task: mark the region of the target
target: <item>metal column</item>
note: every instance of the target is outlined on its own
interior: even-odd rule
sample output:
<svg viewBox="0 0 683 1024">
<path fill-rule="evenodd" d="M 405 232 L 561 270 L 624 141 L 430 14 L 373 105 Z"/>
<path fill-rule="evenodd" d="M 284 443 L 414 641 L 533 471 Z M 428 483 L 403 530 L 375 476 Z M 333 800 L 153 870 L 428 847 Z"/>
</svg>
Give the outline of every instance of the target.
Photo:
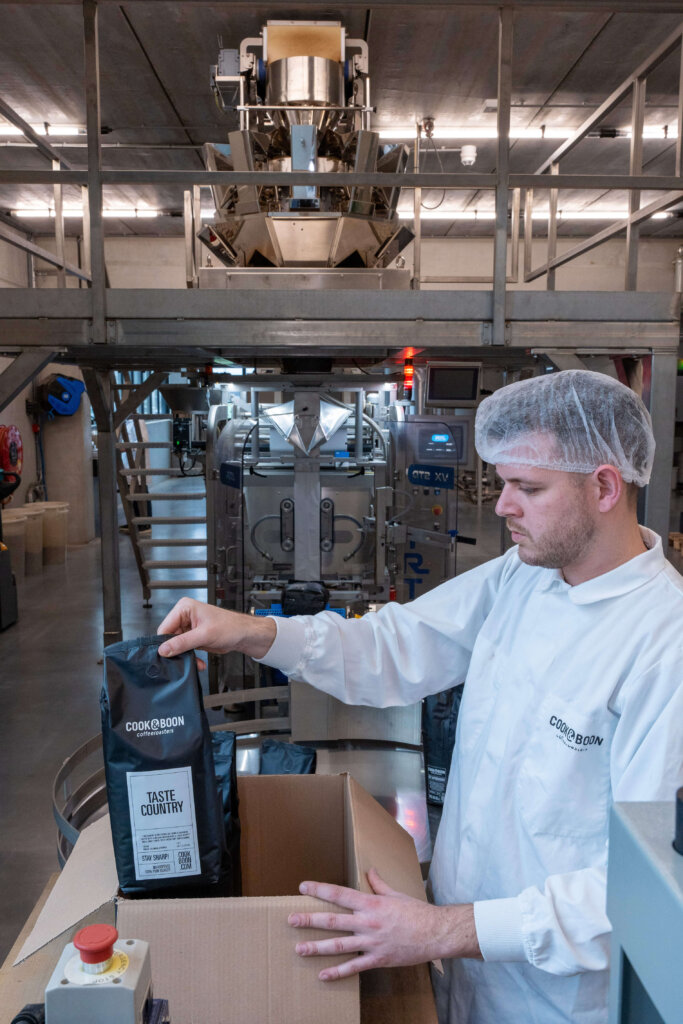
<svg viewBox="0 0 683 1024">
<path fill-rule="evenodd" d="M 109 373 L 83 367 L 83 374 L 98 429 L 97 441 L 98 449 L 98 475 L 100 507 L 101 562 L 104 628 L 103 637 L 104 646 L 122 639 L 120 587 L 119 542 L 117 510 L 116 455 L 116 433 L 114 425 L 113 406 Z"/>
<path fill-rule="evenodd" d="M 509 162 L 509 140 L 512 70 L 513 12 L 509 6 L 500 11 L 499 30 L 498 92 L 497 126 L 498 136 L 495 237 L 494 248 L 493 313 L 492 338 L 494 345 L 503 345 L 505 340 L 507 265 Z"/>
<path fill-rule="evenodd" d="M 645 111 L 646 79 L 644 75 L 635 79 L 633 91 L 632 130 L 630 152 L 630 175 L 642 175 L 643 145 L 643 131 Z M 639 224 L 629 220 L 626 236 L 626 252 L 624 290 L 636 290 L 637 286 L 638 260 L 638 245 L 640 229 Z M 637 212 L 640 206 L 640 190 L 630 190 L 629 195 L 629 217 Z"/>
<path fill-rule="evenodd" d="M 650 407 L 656 444 L 655 456 L 651 479 L 645 494 L 644 524 L 662 537 L 665 551 L 668 539 L 671 492 L 671 479 L 673 460 L 677 367 L 677 352 L 654 352 L 652 359 L 651 394 Z"/>
<path fill-rule="evenodd" d="M 106 344 L 106 275 L 104 253 L 104 231 L 102 211 L 102 198 L 100 120 L 99 60 L 98 39 L 98 13 L 96 0 L 83 0 L 84 24 L 85 85 L 88 162 L 88 198 L 90 233 L 90 252 L 92 279 L 91 289 L 93 341 L 98 344 Z"/>
</svg>

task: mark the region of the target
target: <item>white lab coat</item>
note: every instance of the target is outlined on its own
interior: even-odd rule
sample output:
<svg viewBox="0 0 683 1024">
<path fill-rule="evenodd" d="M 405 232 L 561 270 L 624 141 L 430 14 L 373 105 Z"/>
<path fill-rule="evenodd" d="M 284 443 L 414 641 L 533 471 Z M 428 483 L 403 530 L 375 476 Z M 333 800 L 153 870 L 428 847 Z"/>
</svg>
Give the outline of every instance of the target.
<svg viewBox="0 0 683 1024">
<path fill-rule="evenodd" d="M 358 620 L 344 620 L 332 612 L 277 621 L 277 638 L 264 661 L 349 703 L 379 706 L 405 705 L 466 680 L 451 771 L 430 877 L 434 901 L 440 904 L 474 902 L 477 933 L 485 961 L 446 960 L 444 978 L 435 980 L 441 1022 L 451 1024 L 601 1024 L 606 1020 L 610 927 L 605 911 L 608 812 L 612 801 L 672 800 L 683 777 L 683 579 L 664 558 L 659 537 L 643 529 L 649 550 L 614 570 L 578 586 L 568 586 L 560 571 L 526 566 L 514 549 L 405 605 L 391 604 Z"/>
</svg>

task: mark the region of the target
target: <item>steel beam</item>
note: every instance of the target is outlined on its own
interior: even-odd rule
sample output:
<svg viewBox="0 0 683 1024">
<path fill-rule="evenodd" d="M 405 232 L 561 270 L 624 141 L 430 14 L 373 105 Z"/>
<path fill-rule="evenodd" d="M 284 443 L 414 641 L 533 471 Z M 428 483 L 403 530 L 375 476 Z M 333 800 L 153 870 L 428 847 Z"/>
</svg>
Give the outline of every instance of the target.
<svg viewBox="0 0 683 1024">
<path fill-rule="evenodd" d="M 494 232 L 492 339 L 494 345 L 505 345 L 508 224 L 509 174 L 509 139 L 512 80 L 513 12 L 509 6 L 500 11 L 499 20 L 497 91 L 497 124 L 498 144 L 497 149 L 496 216 Z"/>
<path fill-rule="evenodd" d="M 104 627 L 103 646 L 122 640 L 120 584 L 119 543 L 117 507 L 116 456 L 116 435 L 113 419 L 113 406 L 109 373 L 83 366 L 83 375 L 97 424 L 98 476 L 100 508 L 101 563 Z"/>
<path fill-rule="evenodd" d="M 651 362 L 652 366 L 650 408 L 656 444 L 654 463 L 650 482 L 646 490 L 644 524 L 662 536 L 665 550 L 668 536 L 671 495 L 671 477 L 673 461 L 677 371 L 678 354 L 676 350 L 668 352 L 654 352 Z"/>
<path fill-rule="evenodd" d="M 99 51 L 98 42 L 98 13 L 96 0 L 83 0 L 85 71 L 85 90 L 88 155 L 88 172 L 85 184 L 88 186 L 89 232 L 90 241 L 89 250 L 92 277 L 90 290 L 93 340 L 96 344 L 104 344 L 106 340 L 106 272 L 104 256 L 104 230 L 102 208 L 102 178 L 100 124 Z"/>
<path fill-rule="evenodd" d="M 63 262 L 54 254 L 30 241 L 12 229 L 0 225 L 0 240 L 5 242 L 33 256 L 37 257 L 54 266 L 58 267 L 63 266 L 67 274 L 71 275 L 86 281 L 90 281 L 90 275 L 84 271 L 68 262 Z"/>
<path fill-rule="evenodd" d="M 270 186 L 311 185 L 326 187 L 376 186 L 386 188 L 426 188 L 451 190 L 496 189 L 498 174 L 424 172 L 417 173 L 347 172 L 309 172 L 251 171 L 151 170 L 142 168 L 137 170 L 102 170 L 100 183 L 107 185 L 152 184 L 165 185 L 241 185 Z M 626 190 L 635 189 L 668 190 L 680 187 L 680 175 L 640 175 L 562 174 L 551 180 L 547 174 L 529 173 L 510 173 L 509 188 Z M 65 185 L 88 185 L 88 171 L 44 171 L 25 169 L 0 169 L 0 184 Z"/>
<path fill-rule="evenodd" d="M 45 348 L 35 347 L 22 352 L 16 356 L 0 375 L 0 412 L 4 409 L 33 379 L 53 358 L 55 354 L 55 348 Z"/>
<path fill-rule="evenodd" d="M 642 136 L 645 114 L 646 78 L 643 76 L 636 79 L 633 85 L 632 108 L 632 132 L 630 148 L 630 174 L 636 176 L 642 174 L 643 148 Z M 639 223 L 633 219 L 640 206 L 640 190 L 632 190 L 629 194 L 629 220 L 626 233 L 626 251 L 624 289 L 629 290 L 637 290 Z"/>
<path fill-rule="evenodd" d="M 411 286 L 419 291 L 421 284 L 422 225 L 421 216 L 422 190 L 419 186 L 413 190 L 413 272 Z M 419 174 L 420 152 L 420 129 L 417 125 L 414 147 L 414 171 Z"/>
<path fill-rule="evenodd" d="M 541 174 L 549 170 L 553 163 L 557 162 L 574 148 L 591 129 L 601 121 L 603 117 L 616 107 L 634 85 L 638 79 L 645 77 L 668 57 L 680 44 L 683 31 L 683 23 L 677 27 L 649 57 L 639 65 L 637 69 L 617 87 L 603 103 L 582 123 L 571 138 L 562 143 L 539 167 L 536 173 Z"/>
<path fill-rule="evenodd" d="M 359 331 L 377 321 L 401 322 L 422 320 L 455 323 L 466 321 L 489 321 L 492 317 L 492 295 L 490 291 L 323 291 L 286 289 L 269 291 L 235 290 L 229 294 L 229 306 L 223 290 L 149 289 L 113 289 L 108 293 L 109 317 L 127 331 L 130 325 L 125 321 L 148 322 L 149 329 L 190 337 L 201 321 L 211 322 L 227 332 L 249 321 L 274 322 L 291 325 L 294 334 L 298 326 L 334 321 L 356 324 Z M 612 321 L 675 321 L 679 314 L 679 299 L 671 292 L 626 292 L 562 291 L 552 294 L 536 291 L 511 291 L 508 297 L 508 319 L 528 319 Z M 43 323 L 58 336 L 71 326 L 74 337 L 87 345 L 88 292 L 77 290 L 22 289 L 0 289 L 0 317 L 8 339 L 7 347 L 24 345 L 12 333 L 24 319 L 37 329 Z"/>
<path fill-rule="evenodd" d="M 0 98 L 0 113 L 11 123 L 20 129 L 27 140 L 31 142 L 44 157 L 52 162 L 56 162 L 58 166 L 67 170 L 72 168 L 72 164 L 53 147 L 34 131 L 32 127 L 8 104 Z"/>
<path fill-rule="evenodd" d="M 683 47 L 682 45 L 680 57 L 677 117 L 677 134 L 675 154 L 675 172 L 679 177 L 683 172 L 683 163 L 682 159 L 683 149 Z"/>
<path fill-rule="evenodd" d="M 161 371 L 155 371 L 144 381 L 131 392 L 126 399 L 119 407 L 114 415 L 114 427 L 117 431 L 126 419 L 135 412 L 144 401 L 148 397 L 164 383 L 168 373 Z"/>
<path fill-rule="evenodd" d="M 575 258 L 587 252 L 632 226 L 636 225 L 649 218 L 655 213 L 680 203 L 683 199 L 683 191 L 668 194 L 639 209 L 628 217 L 613 224 L 584 240 L 554 259 L 525 275 L 525 284 L 542 276 L 550 270 L 566 264 Z"/>
<path fill-rule="evenodd" d="M 63 187 L 60 183 L 53 186 L 53 191 L 55 210 L 55 238 L 56 252 L 58 260 L 57 269 L 57 282 L 59 288 L 66 288 L 66 276 L 64 264 L 65 260 L 65 233 L 63 207 Z M 59 165 L 57 161 L 53 161 L 53 169 L 59 169 Z"/>
<path fill-rule="evenodd" d="M 545 10 L 615 11 L 615 0 L 514 0 L 509 6 L 515 9 L 541 7 Z M 619 10 L 624 12 L 671 13 L 681 13 L 680 0 L 619 0 Z M 472 6 L 472 0 L 373 0 L 372 6 L 379 8 L 399 8 L 403 6 L 434 8 Z M 275 9 L 281 7 L 286 11 L 301 9 L 320 8 L 319 0 L 272 0 L 268 7 Z M 22 0 L 25 5 L 41 6 L 64 5 L 79 5 L 83 0 Z M 210 4 L 215 6 L 215 0 L 183 0 L 183 6 L 192 7 Z M 347 0 L 344 7 L 368 9 L 367 0 Z M 253 0 L 233 0 L 231 7 L 253 9 Z M 478 6 L 500 8 L 500 0 L 478 0 Z M 126 0 L 130 6 L 140 3 L 154 4 L 155 0 Z M 101 5 L 119 5 L 121 0 L 100 0 Z M 16 3 L 16 0 L 0 0 L 0 5 Z"/>
<path fill-rule="evenodd" d="M 547 264 L 549 268 L 556 256 L 557 248 L 557 218 L 558 190 L 554 188 L 549 191 L 549 213 L 547 247 Z M 551 291 L 555 291 L 555 273 L 554 269 L 549 269 L 547 276 L 547 289 Z M 551 166 L 551 175 L 556 177 L 559 172 L 559 164 L 556 163 Z"/>
</svg>

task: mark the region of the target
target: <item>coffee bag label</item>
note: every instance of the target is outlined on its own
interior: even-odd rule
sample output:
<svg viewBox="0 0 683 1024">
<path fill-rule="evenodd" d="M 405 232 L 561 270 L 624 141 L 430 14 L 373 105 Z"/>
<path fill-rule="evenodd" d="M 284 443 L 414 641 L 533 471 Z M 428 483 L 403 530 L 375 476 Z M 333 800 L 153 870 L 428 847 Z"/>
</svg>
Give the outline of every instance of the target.
<svg viewBox="0 0 683 1024">
<path fill-rule="evenodd" d="M 145 772 L 127 772 L 128 793 L 136 879 L 173 878 L 201 874 L 191 767 L 180 767 L 171 769 Z"/>
</svg>

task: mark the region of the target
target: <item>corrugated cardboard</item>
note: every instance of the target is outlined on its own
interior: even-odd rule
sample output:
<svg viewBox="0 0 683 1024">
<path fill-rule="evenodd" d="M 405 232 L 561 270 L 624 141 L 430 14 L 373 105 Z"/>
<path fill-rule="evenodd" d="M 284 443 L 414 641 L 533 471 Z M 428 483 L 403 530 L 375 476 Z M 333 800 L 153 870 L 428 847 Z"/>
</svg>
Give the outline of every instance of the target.
<svg viewBox="0 0 683 1024">
<path fill-rule="evenodd" d="M 150 941 L 155 995 L 169 999 L 172 1020 L 181 1024 L 319 1024 L 323 1019 L 333 1024 L 434 1024 L 436 1019 L 427 966 L 369 972 L 359 985 L 358 975 L 332 984 L 317 980 L 321 967 L 347 958 L 298 958 L 293 947 L 304 935 L 289 928 L 286 917 L 295 910 L 321 909 L 320 901 L 297 895 L 299 882 L 308 879 L 345 884 L 367 890 L 366 870 L 373 865 L 394 888 L 424 900 L 419 865 L 411 837 L 348 775 L 240 777 L 239 787 L 244 897 L 229 899 L 128 899 L 116 896 L 117 885 L 108 819 L 102 819 L 85 830 L 16 961 L 21 961 L 88 914 L 115 901 L 120 935 Z M 306 931 L 306 938 L 328 937 L 332 934 Z"/>
<path fill-rule="evenodd" d="M 329 23 L 304 23 L 268 22 L 266 30 L 266 53 L 264 57 L 269 63 L 283 58 L 295 56 L 315 56 L 338 62 L 344 60 L 343 41 L 343 30 L 339 24 Z"/>
</svg>

